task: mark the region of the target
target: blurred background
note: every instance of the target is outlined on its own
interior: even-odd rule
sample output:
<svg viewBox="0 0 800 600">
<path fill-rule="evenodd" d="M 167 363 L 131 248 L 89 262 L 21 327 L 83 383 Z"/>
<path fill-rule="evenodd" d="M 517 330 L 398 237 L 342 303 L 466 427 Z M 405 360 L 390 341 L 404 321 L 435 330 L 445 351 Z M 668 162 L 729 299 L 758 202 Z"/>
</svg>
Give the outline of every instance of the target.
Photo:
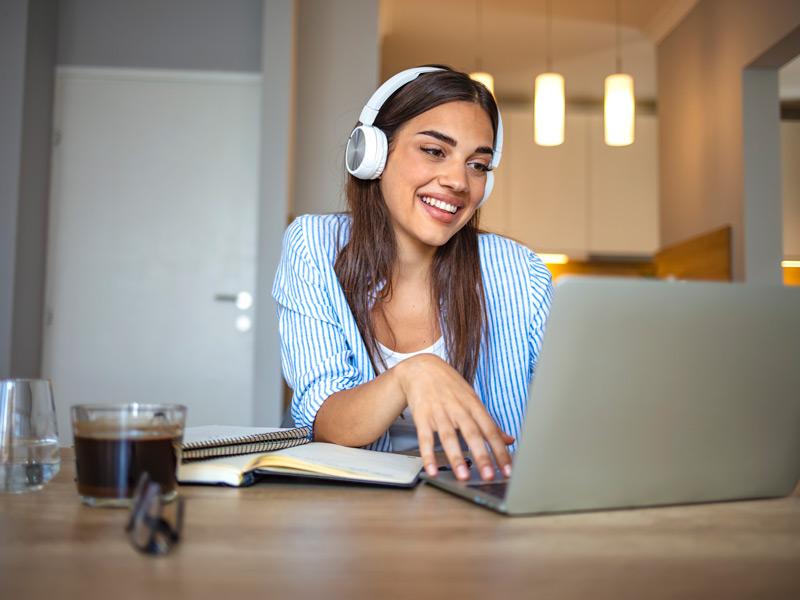
<svg viewBox="0 0 800 600">
<path fill-rule="evenodd" d="M 189 424 L 279 424 L 285 400 L 271 287 L 286 225 L 297 214 L 342 211 L 343 149 L 363 103 L 383 79 L 404 68 L 432 62 L 491 74 L 507 135 L 495 192 L 483 210 L 482 227 L 517 239 L 546 257 L 555 278 L 567 273 L 800 284 L 800 2 L 789 0 L 0 0 L 0 377 L 50 377 L 54 384 L 62 443 L 71 443 L 67 407 L 78 402 L 181 402 L 189 406 Z M 565 82 L 563 142 L 549 147 L 534 142 L 534 81 L 543 72 L 559 73 Z M 604 80 L 619 71 L 633 79 L 635 113 L 633 143 L 615 147 L 605 143 Z"/>
</svg>

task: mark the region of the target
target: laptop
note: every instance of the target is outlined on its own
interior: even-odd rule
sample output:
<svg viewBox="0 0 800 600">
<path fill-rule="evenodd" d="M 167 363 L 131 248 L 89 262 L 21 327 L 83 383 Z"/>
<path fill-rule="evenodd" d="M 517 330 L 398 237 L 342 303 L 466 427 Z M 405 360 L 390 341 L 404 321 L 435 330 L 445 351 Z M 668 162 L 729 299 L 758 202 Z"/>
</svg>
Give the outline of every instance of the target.
<svg viewBox="0 0 800 600">
<path fill-rule="evenodd" d="M 510 479 L 483 483 L 475 471 L 468 482 L 459 482 L 449 471 L 424 479 L 432 485 L 507 515 L 540 514 L 787 496 L 793 490 L 800 475 L 800 288 L 740 284 L 576 277 L 563 279 L 556 287 L 539 361 L 529 392 L 529 403 Z"/>
</svg>

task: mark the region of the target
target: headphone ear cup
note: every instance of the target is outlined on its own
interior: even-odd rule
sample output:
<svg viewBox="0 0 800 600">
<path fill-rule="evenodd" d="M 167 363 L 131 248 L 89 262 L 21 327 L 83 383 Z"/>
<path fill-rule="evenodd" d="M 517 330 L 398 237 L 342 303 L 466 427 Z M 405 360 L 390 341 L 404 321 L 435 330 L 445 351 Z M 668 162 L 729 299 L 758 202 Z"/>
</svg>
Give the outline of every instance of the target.
<svg viewBox="0 0 800 600">
<path fill-rule="evenodd" d="M 484 192 L 483 196 L 478 206 L 479 209 L 486 201 L 489 197 L 492 192 L 494 185 L 494 173 L 490 171 L 487 175 L 486 180 Z"/>
<path fill-rule="evenodd" d="M 355 177 L 364 180 L 370 180 L 378 178 L 383 171 L 386 163 L 388 151 L 388 142 L 384 133 L 377 127 L 366 125 L 360 125 L 353 130 L 348 141 L 345 154 L 346 166 L 348 172 Z"/>
</svg>

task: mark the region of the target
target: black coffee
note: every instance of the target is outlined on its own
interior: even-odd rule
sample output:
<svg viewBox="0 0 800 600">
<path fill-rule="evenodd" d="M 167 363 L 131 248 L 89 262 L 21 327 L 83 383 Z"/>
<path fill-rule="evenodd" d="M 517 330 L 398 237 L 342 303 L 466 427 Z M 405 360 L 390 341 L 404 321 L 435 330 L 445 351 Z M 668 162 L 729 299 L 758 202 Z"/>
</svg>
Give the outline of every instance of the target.
<svg viewBox="0 0 800 600">
<path fill-rule="evenodd" d="M 147 471 L 151 479 L 161 485 L 163 494 L 171 492 L 177 487 L 176 472 L 180 454 L 180 435 L 176 436 L 171 430 L 166 432 L 149 432 L 145 435 L 131 434 L 135 437 L 103 437 L 102 433 L 94 432 L 87 436 L 75 434 L 75 451 L 78 491 L 80 495 L 101 498 L 126 498 L 132 496 L 142 472 Z"/>
</svg>

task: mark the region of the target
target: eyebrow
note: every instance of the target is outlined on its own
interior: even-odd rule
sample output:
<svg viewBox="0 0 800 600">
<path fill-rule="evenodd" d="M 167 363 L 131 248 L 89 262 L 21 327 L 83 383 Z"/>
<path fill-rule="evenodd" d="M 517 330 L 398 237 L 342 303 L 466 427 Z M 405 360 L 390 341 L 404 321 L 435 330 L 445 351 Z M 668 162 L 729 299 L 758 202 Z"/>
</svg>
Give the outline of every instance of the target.
<svg viewBox="0 0 800 600">
<path fill-rule="evenodd" d="M 453 147 L 457 147 L 457 141 L 453 138 L 441 132 L 434 130 L 427 130 L 418 132 L 418 135 L 426 135 L 434 138 Z M 493 155 L 494 151 L 491 147 L 484 146 L 476 148 L 475 153 Z"/>
</svg>

